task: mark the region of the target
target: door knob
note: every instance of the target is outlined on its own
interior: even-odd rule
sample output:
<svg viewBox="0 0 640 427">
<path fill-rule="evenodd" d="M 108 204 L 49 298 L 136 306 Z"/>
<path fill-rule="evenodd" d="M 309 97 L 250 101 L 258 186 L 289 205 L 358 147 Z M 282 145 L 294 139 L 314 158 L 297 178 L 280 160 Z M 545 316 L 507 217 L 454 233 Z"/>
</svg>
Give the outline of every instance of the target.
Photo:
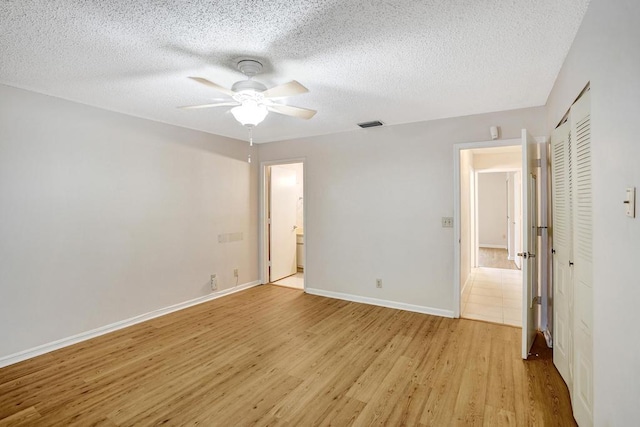
<svg viewBox="0 0 640 427">
<path fill-rule="evenodd" d="M 525 259 L 530 258 L 534 258 L 537 256 L 534 254 L 526 252 L 521 252 L 523 253 L 517 253 L 517 256 L 520 256 L 524 258 Z"/>
</svg>

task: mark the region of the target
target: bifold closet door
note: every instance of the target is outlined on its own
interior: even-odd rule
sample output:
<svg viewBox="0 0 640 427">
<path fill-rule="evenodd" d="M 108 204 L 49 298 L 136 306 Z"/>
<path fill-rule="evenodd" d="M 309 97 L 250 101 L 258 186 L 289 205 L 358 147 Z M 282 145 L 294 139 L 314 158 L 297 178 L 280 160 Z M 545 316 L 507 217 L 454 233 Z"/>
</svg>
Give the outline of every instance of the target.
<svg viewBox="0 0 640 427">
<path fill-rule="evenodd" d="M 574 416 L 581 427 L 592 425 L 593 386 L 593 278 L 592 239 L 593 235 L 592 218 L 592 191 L 590 105 L 590 92 L 586 91 L 572 107 L 570 112 L 571 132 L 572 193 L 573 199 L 572 207 L 573 219 L 573 240 L 574 316 L 573 322 L 574 336 L 574 378 L 572 398 Z"/>
<path fill-rule="evenodd" d="M 571 107 L 567 121 L 553 132 L 551 142 L 552 161 L 553 265 L 553 300 L 554 344 L 553 361 L 568 386 L 571 396 L 574 417 L 581 427 L 591 426 L 593 422 L 593 311 L 592 238 L 593 234 L 592 219 L 591 139 L 590 118 L 590 93 L 588 89 Z"/>
<path fill-rule="evenodd" d="M 570 167 L 569 149 L 570 145 L 570 125 L 568 121 L 556 128 L 551 137 L 552 175 L 552 211 L 553 223 L 552 227 L 553 249 L 552 265 L 553 279 L 553 361 L 571 392 L 573 383 L 573 284 L 572 271 L 570 267 L 572 240 L 572 227 Z"/>
</svg>

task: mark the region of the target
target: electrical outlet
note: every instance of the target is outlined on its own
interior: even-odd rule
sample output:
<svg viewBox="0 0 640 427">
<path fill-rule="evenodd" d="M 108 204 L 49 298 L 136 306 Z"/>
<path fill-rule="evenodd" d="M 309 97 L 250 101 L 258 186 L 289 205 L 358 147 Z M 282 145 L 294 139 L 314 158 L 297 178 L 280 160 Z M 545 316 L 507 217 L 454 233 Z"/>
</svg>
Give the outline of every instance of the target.
<svg viewBox="0 0 640 427">
<path fill-rule="evenodd" d="M 237 278 L 239 276 L 238 269 L 234 269 L 234 277 Z"/>
<path fill-rule="evenodd" d="M 218 285 L 217 282 L 217 275 L 212 273 L 210 282 L 211 288 L 212 292 L 213 291 L 217 290 Z"/>
<path fill-rule="evenodd" d="M 453 228 L 453 218 L 451 217 L 442 217 L 442 228 Z"/>
<path fill-rule="evenodd" d="M 378 288 L 382 288 L 382 279 L 376 279 L 376 287 Z"/>
</svg>

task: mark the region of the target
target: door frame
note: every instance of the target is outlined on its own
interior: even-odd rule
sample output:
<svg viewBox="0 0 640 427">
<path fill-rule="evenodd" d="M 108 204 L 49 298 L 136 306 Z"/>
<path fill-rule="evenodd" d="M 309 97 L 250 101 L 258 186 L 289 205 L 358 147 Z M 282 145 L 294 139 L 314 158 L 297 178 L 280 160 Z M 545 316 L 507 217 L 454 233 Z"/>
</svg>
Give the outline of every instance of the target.
<svg viewBox="0 0 640 427">
<path fill-rule="evenodd" d="M 501 147 L 522 145 L 522 138 L 512 138 L 514 139 L 492 140 L 464 143 L 458 143 L 453 145 L 453 154 L 454 174 L 453 178 L 454 186 L 454 231 L 453 235 L 454 251 L 453 297 L 453 318 L 460 318 L 461 310 L 461 293 L 460 276 L 461 246 L 460 242 L 461 236 L 461 210 L 460 201 L 461 193 L 460 170 L 460 153 L 462 150 L 482 148 Z M 546 142 L 546 138 L 542 137 L 534 137 L 537 143 L 542 143 Z"/>
<path fill-rule="evenodd" d="M 307 193 L 307 178 L 306 157 L 293 158 L 260 162 L 259 177 L 259 252 L 258 256 L 260 280 L 261 284 L 269 283 L 269 269 L 268 261 L 269 249 L 268 222 L 269 207 L 268 203 L 269 199 L 268 195 L 269 191 L 268 171 L 271 166 L 299 163 L 303 163 L 303 193 L 306 200 Z M 305 199 L 303 206 L 304 240 L 303 261 L 304 259 L 305 275 L 304 288 L 307 289 L 307 255 L 307 204 Z"/>
</svg>

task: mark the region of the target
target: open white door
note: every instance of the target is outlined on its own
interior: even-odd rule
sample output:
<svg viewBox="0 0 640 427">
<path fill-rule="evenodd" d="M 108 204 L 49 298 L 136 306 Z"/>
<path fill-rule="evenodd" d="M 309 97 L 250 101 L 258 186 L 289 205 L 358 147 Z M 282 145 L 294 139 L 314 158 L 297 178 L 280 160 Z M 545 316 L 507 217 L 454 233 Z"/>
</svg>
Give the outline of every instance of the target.
<svg viewBox="0 0 640 427">
<path fill-rule="evenodd" d="M 297 269 L 296 254 L 296 213 L 298 193 L 296 187 L 296 171 L 285 166 L 271 166 L 270 183 L 270 227 L 269 240 L 270 268 L 269 281 L 273 282 L 296 273 Z"/>
<path fill-rule="evenodd" d="M 516 201 L 514 204 L 514 218 L 513 222 L 514 228 L 514 244 L 516 253 L 523 252 L 522 239 L 522 174 L 521 170 L 514 173 L 514 200 Z M 522 269 L 522 258 L 516 255 L 514 261 L 518 269 Z"/>
<path fill-rule="evenodd" d="M 537 186 L 536 179 L 538 152 L 538 145 L 533 137 L 528 134 L 527 129 L 522 129 L 522 225 L 523 229 L 522 238 L 522 252 L 518 254 L 522 259 L 523 297 L 522 342 L 522 359 L 527 359 L 536 334 L 535 314 L 536 310 L 534 301 L 537 291 L 537 266 L 536 262 L 537 230 Z"/>
</svg>

